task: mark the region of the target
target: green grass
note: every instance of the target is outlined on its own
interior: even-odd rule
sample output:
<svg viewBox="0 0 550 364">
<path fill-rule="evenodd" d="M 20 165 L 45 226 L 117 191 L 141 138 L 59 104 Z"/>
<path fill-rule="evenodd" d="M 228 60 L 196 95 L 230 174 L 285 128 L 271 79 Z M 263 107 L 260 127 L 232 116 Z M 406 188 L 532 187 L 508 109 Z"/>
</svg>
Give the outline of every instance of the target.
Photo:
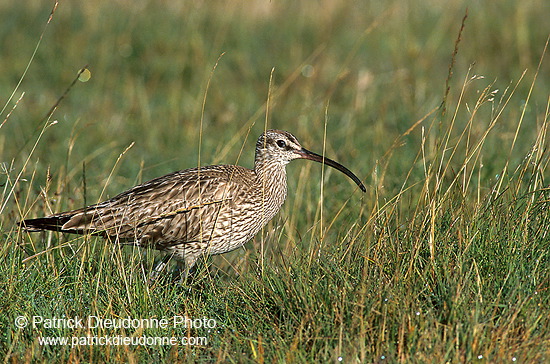
<svg viewBox="0 0 550 364">
<path fill-rule="evenodd" d="M 550 69 L 546 52 L 548 5 L 546 1 L 448 2 L 395 0 L 387 2 L 302 1 L 240 2 L 60 2 L 47 26 L 51 5 L 40 1 L 0 4 L 0 93 L 4 109 L 0 116 L 0 297 L 0 350 L 5 362 L 420 362 L 546 362 L 550 356 L 550 224 L 548 178 L 548 134 Z M 270 75 L 274 68 L 267 126 L 292 131 L 307 149 L 323 153 L 351 168 L 369 187 L 363 195 L 344 175 L 302 160 L 288 166 L 289 196 L 284 208 L 260 235 L 237 251 L 208 259 L 187 286 L 172 285 L 168 276 L 148 287 L 141 263 L 151 264 L 158 253 L 117 246 L 96 238 L 47 233 L 30 235 L 17 227 L 18 220 L 88 205 L 162 174 L 202 164 L 235 163 L 252 167 L 255 138 L 264 130 Z M 102 318 L 211 318 L 218 324 L 213 329 L 157 328 L 148 329 L 16 328 L 15 317 L 73 318 L 93 315 Z M 39 336 L 207 337 L 207 345 L 56 346 L 39 344 Z M 52 113 L 48 112 L 86 64 L 93 75 L 87 83 L 77 82 Z M 459 42 L 458 35 L 467 6 L 469 12 Z M 16 87 L 29 61 L 30 67 Z"/>
</svg>

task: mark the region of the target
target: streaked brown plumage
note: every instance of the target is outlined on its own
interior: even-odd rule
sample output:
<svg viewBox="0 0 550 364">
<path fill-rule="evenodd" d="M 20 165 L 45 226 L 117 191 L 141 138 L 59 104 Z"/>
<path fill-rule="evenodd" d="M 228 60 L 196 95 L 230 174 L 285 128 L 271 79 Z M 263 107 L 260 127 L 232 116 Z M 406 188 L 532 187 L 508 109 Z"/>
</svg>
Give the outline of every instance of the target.
<svg viewBox="0 0 550 364">
<path fill-rule="evenodd" d="M 99 235 L 119 243 L 150 247 L 173 254 L 177 258 L 185 261 L 188 270 L 192 267 L 200 256 L 225 253 L 240 247 L 253 237 L 280 209 L 287 195 L 286 164 L 295 159 L 309 159 L 334 167 L 349 176 L 364 192 L 366 188 L 353 173 L 338 163 L 302 148 L 296 138 L 286 131 L 268 130 L 259 137 L 256 146 L 255 166 L 253 170 L 236 165 L 218 165 L 183 170 L 159 177 L 137 186 L 106 201 L 80 209 L 61 213 L 41 218 L 24 220 L 19 224 L 29 231 L 51 230 L 71 233 Z"/>
</svg>

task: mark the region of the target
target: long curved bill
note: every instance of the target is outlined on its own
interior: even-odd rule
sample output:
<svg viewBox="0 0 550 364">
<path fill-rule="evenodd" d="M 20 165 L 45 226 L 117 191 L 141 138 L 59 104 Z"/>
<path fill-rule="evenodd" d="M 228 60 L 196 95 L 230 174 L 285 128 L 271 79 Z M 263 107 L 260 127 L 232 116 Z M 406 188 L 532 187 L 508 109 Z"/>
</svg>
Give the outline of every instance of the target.
<svg viewBox="0 0 550 364">
<path fill-rule="evenodd" d="M 335 161 L 310 151 L 304 148 L 302 148 L 298 153 L 301 157 L 301 158 L 310 160 L 318 162 L 332 167 L 340 171 L 345 174 L 355 182 L 363 192 L 366 192 L 366 189 L 364 185 L 356 175 L 352 173 L 349 169 L 339 163 Z"/>
</svg>

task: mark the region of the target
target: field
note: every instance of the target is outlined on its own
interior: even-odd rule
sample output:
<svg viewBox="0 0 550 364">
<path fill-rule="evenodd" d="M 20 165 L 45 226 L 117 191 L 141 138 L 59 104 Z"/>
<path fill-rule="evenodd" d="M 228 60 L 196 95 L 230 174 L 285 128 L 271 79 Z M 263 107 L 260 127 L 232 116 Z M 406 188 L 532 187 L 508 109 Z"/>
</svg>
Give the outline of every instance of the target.
<svg viewBox="0 0 550 364">
<path fill-rule="evenodd" d="M 549 167 L 550 67 L 548 49 L 550 3 L 544 0 L 491 2 L 390 0 L 386 2 L 329 0 L 313 1 L 93 1 L 51 2 L 31 0 L 23 2 L 0 2 L 0 294 L 0 354 L 7 362 L 196 362 L 489 363 L 550 361 L 550 208 Z M 190 281 L 177 285 L 169 272 L 149 286 L 147 269 L 162 255 L 155 251 L 111 244 L 97 237 L 23 231 L 17 221 L 81 207 L 111 197 L 139 183 L 176 170 L 209 164 L 238 164 L 253 168 L 255 139 L 266 127 L 290 131 L 309 149 L 343 163 L 368 186 L 364 194 L 341 173 L 309 161 L 294 161 L 287 167 L 289 195 L 281 211 L 263 231 L 241 249 L 202 261 Z M 131 345 L 85 341 L 115 337 L 137 340 Z M 69 345 L 44 344 L 44 338 L 68 338 Z M 198 321 L 191 325 L 173 324 L 184 317 Z M 150 340 L 174 337 L 178 343 L 158 343 Z M 108 327 L 109 319 L 123 327 Z"/>
</svg>

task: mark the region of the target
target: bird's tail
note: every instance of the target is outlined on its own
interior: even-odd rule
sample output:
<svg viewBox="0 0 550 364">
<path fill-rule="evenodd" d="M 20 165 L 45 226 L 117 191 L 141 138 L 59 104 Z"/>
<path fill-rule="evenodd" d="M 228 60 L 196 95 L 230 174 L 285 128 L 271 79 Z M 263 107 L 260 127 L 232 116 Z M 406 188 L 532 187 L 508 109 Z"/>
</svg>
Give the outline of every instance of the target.
<svg viewBox="0 0 550 364">
<path fill-rule="evenodd" d="M 63 231 L 62 226 L 73 216 L 69 215 L 53 215 L 51 216 L 24 220 L 19 222 L 19 226 L 30 232 L 37 231 L 47 230 L 56 231 Z"/>
</svg>

